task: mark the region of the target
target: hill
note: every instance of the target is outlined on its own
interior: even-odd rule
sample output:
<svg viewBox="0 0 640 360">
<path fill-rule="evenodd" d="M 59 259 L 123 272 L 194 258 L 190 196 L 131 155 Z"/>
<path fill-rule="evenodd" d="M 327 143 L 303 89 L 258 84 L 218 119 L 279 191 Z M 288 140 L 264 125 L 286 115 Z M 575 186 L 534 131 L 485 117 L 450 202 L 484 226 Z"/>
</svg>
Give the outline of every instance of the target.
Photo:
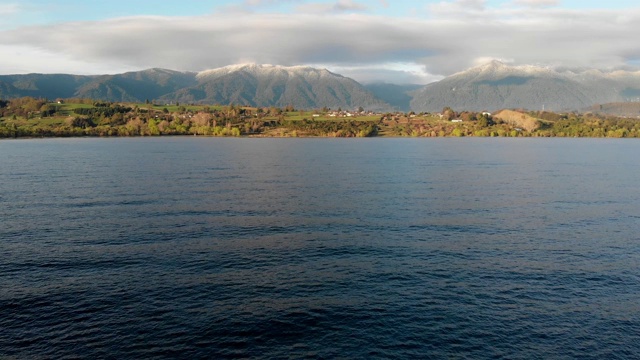
<svg viewBox="0 0 640 360">
<path fill-rule="evenodd" d="M 84 76 L 61 74 L 27 74 L 25 75 L 4 75 L 0 76 L 0 98 L 9 99 L 22 97 L 47 98 L 49 99 L 74 97 L 78 89 L 85 85 L 94 78 L 90 76 Z"/>
<path fill-rule="evenodd" d="M 366 84 L 365 88 L 372 93 L 378 98 L 384 101 L 396 109 L 405 112 L 411 111 L 411 101 L 413 98 L 412 92 L 422 88 L 424 86 L 412 84 L 402 85 L 383 83 L 373 83 L 371 84 Z"/>
<path fill-rule="evenodd" d="M 157 99 L 164 95 L 178 90 L 196 83 L 196 73 L 190 72 L 182 72 L 157 68 L 142 71 L 111 75 L 106 75 L 94 77 L 76 90 L 72 97 L 97 99 L 109 101 L 136 102 L 142 102 L 149 100 Z"/>
<path fill-rule="evenodd" d="M 535 118 L 527 114 L 520 112 L 512 110 L 502 110 L 497 113 L 493 115 L 493 119 L 502 121 L 508 124 L 525 130 L 530 132 L 535 130 L 539 128 L 539 121 Z"/>
<path fill-rule="evenodd" d="M 196 83 L 195 73 L 181 72 L 162 69 L 150 69 L 142 71 L 111 75 L 88 76 L 59 74 L 42 74 L 8 75 L 0 76 L 0 98 L 10 99 L 28 96 L 38 98 L 54 99 L 59 98 L 87 98 L 108 101 L 120 101 L 143 102 L 147 99 L 155 99 L 163 95 Z"/>
<path fill-rule="evenodd" d="M 622 102 L 620 103 L 614 103 L 600 104 L 592 106 L 583 110 L 586 112 L 590 112 L 595 114 L 606 115 L 620 116 L 632 118 L 640 118 L 640 102 Z"/>
</svg>

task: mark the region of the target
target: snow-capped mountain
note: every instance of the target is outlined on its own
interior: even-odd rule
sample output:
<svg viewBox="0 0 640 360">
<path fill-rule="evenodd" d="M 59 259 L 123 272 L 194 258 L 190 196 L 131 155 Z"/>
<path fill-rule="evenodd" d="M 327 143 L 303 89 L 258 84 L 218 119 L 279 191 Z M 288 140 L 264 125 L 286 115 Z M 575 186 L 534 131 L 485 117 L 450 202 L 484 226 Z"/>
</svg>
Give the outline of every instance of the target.
<svg viewBox="0 0 640 360">
<path fill-rule="evenodd" d="M 492 62 L 454 74 L 438 82 L 430 84 L 412 94 L 411 108 L 415 111 L 440 111 L 446 106 L 462 110 L 496 110 L 506 108 L 523 108 L 533 110 L 543 109 L 557 111 L 585 109 L 595 104 L 630 101 L 640 96 L 640 73 L 623 71 L 607 72 L 596 70 L 574 71 L 557 71 L 551 68 L 527 65 L 523 66 L 511 66 L 498 61 Z"/>
<path fill-rule="evenodd" d="M 159 100 L 165 102 L 216 104 L 226 104 L 285 107 L 291 105 L 297 109 L 309 109 L 326 107 L 333 108 L 354 109 L 360 107 L 371 110 L 387 111 L 393 109 L 390 105 L 376 97 L 355 80 L 321 69 L 304 66 L 295 66 L 289 67 L 273 65 L 240 64 L 204 71 L 200 73 L 155 69 L 111 75 L 83 76 L 56 74 L 0 75 L 0 98 L 13 98 L 26 96 L 41 97 L 52 99 L 76 97 L 110 101 L 143 102 L 147 100 Z"/>
<path fill-rule="evenodd" d="M 285 66 L 265 64 L 237 64 L 219 68 L 207 70 L 198 73 L 196 77 L 199 81 L 212 80 L 227 75 L 239 72 L 243 72 L 258 77 L 303 77 L 309 79 L 318 79 L 322 77 L 333 76 L 343 77 L 343 76 L 332 73 L 325 69 L 319 69 L 307 66 Z"/>
<path fill-rule="evenodd" d="M 336 109 L 341 107 L 346 109 L 361 107 L 372 110 L 389 110 L 390 106 L 377 98 L 360 84 L 353 80 L 331 72 L 325 69 L 319 69 L 303 66 L 288 67 L 274 65 L 240 64 L 200 72 L 196 76 L 197 84 L 163 96 L 162 100 L 177 101 L 187 103 L 214 103 L 226 104 L 230 103 L 255 106 L 271 106 L 284 107 L 291 105 L 296 108 L 306 109 L 327 107 Z"/>
<path fill-rule="evenodd" d="M 367 109 L 380 111 L 403 110 L 437 112 L 448 106 L 455 110 L 490 111 L 508 108 L 558 111 L 591 109 L 594 105 L 635 101 L 640 102 L 640 72 L 560 69 L 528 65 L 514 66 L 497 61 L 492 62 L 454 74 L 442 80 L 423 87 L 388 84 L 371 84 L 365 87 L 354 80 L 326 70 L 305 66 L 291 66 L 240 64 L 198 72 L 184 72 L 162 69 L 154 69 L 110 75 L 85 76 L 57 74 L 0 75 L 0 99 L 28 96 L 51 99 L 72 97 L 111 101 L 142 102 L 148 99 L 168 102 L 286 107 L 291 104 L 295 109 L 334 108 L 353 109 L 361 106 Z"/>
</svg>

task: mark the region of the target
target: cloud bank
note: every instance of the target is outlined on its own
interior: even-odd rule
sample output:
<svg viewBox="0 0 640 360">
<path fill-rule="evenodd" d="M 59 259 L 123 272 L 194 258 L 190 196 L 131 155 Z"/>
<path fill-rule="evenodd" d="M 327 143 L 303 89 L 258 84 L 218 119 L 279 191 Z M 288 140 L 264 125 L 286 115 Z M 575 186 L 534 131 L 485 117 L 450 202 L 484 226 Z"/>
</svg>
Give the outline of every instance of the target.
<svg viewBox="0 0 640 360">
<path fill-rule="evenodd" d="M 156 67 L 194 71 L 247 62 L 293 65 L 312 64 L 330 69 L 344 69 L 358 80 L 425 83 L 492 59 L 508 59 L 511 63 L 571 67 L 588 67 L 604 69 L 627 67 L 640 62 L 640 44 L 636 39 L 640 29 L 640 9 L 597 11 L 559 9 L 555 0 L 519 0 L 498 8 L 487 7 L 484 0 L 462 0 L 437 3 L 425 7 L 423 17 L 392 18 L 366 14 L 366 7 L 357 1 L 341 0 L 330 5 L 310 3 L 301 4 L 297 14 L 278 14 L 226 11 L 198 17 L 131 17 L 92 22 L 76 22 L 23 28 L 0 32 L 0 50 L 4 55 L 0 61 L 0 71 L 4 73 L 35 72 L 58 72 L 81 73 L 116 72 Z"/>
</svg>

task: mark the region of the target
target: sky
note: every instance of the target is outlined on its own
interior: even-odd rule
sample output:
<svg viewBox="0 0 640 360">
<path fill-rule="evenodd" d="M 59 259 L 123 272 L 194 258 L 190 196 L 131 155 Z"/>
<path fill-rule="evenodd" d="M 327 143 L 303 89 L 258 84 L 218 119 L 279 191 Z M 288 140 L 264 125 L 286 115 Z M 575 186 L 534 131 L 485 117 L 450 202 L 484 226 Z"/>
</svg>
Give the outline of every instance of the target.
<svg viewBox="0 0 640 360">
<path fill-rule="evenodd" d="M 0 74 L 47 73 L 110 74 L 158 67 L 183 71 L 200 71 L 240 63 L 270 64 L 287 66 L 302 65 L 324 68 L 365 83 L 378 82 L 426 84 L 463 70 L 494 60 L 516 65 L 535 65 L 566 68 L 627 69 L 640 68 L 640 5 L 637 1 L 617 0 L 434 0 L 419 1 L 367 0 L 184 0 L 180 1 L 122 0 L 99 1 L 77 0 L 0 0 Z"/>
</svg>

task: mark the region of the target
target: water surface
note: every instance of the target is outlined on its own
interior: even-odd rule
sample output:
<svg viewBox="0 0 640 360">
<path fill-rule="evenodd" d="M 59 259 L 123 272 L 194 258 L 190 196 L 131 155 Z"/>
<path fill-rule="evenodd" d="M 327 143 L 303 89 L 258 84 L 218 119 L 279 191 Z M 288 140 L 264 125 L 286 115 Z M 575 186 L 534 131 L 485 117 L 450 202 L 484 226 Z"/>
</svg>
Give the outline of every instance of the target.
<svg viewBox="0 0 640 360">
<path fill-rule="evenodd" d="M 563 358 L 640 358 L 640 159 L 640 141 L 592 139 L 236 139 L 173 137 L 169 138 L 0 140 L 0 357 L 33 358 L 455 358 Z"/>
</svg>

